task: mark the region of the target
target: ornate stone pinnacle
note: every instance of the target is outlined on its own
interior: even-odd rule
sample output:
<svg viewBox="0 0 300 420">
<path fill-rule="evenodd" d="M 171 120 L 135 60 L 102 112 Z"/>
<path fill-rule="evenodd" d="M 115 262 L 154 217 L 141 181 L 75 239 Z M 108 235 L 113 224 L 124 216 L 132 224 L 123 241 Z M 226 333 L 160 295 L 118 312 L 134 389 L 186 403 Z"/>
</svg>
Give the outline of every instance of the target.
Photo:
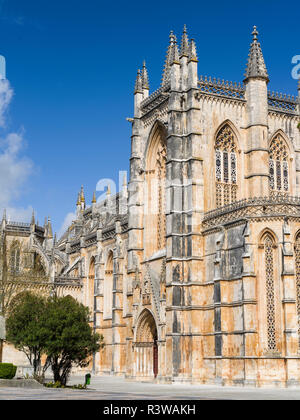
<svg viewBox="0 0 300 420">
<path fill-rule="evenodd" d="M 188 38 L 186 25 L 184 25 L 184 27 L 181 41 L 180 56 L 187 56 L 188 58 L 189 52 L 189 42 Z"/>
<path fill-rule="evenodd" d="M 80 200 L 81 198 L 81 203 L 85 203 L 84 189 L 82 185 L 81 189 L 81 193 Z"/>
<path fill-rule="evenodd" d="M 256 26 L 254 26 L 252 34 L 253 36 L 253 40 L 251 44 L 249 53 L 247 66 L 245 74 L 245 82 L 250 78 L 264 78 L 268 83 L 269 79 L 263 56 L 260 44 L 258 41 L 258 32 Z"/>
<path fill-rule="evenodd" d="M 141 73 L 140 69 L 138 69 L 137 74 L 137 76 L 135 84 L 135 89 L 134 93 L 136 94 L 137 93 L 143 93 L 143 85 Z"/>
<path fill-rule="evenodd" d="M 32 212 L 31 225 L 34 225 L 35 223 L 35 216 L 34 209 Z"/>
<path fill-rule="evenodd" d="M 172 30 L 171 29 L 169 37 L 170 41 L 170 45 L 174 45 L 173 44 L 175 40 L 175 36 Z"/>
<path fill-rule="evenodd" d="M 143 89 L 148 89 L 149 91 L 149 81 L 148 72 L 146 67 L 146 63 L 144 59 L 143 63 L 142 74 L 141 73 L 142 81 L 142 85 Z"/>
<path fill-rule="evenodd" d="M 189 45 L 189 51 L 188 58 L 189 56 L 189 61 L 198 61 L 197 55 L 196 46 L 194 39 L 191 39 Z"/>
<path fill-rule="evenodd" d="M 179 53 L 177 43 L 177 39 L 175 35 L 174 36 L 172 41 L 171 56 L 171 63 L 169 64 L 178 63 L 179 65 Z"/>
<path fill-rule="evenodd" d="M 258 33 L 257 28 L 255 25 L 253 28 L 252 36 L 253 34 L 253 41 L 257 40 L 258 38 L 259 31 Z"/>
<path fill-rule="evenodd" d="M 175 63 L 179 63 L 179 56 L 177 42 L 176 37 L 173 32 L 174 31 L 171 31 L 169 37 L 169 46 L 168 46 L 166 58 L 163 72 L 162 81 L 162 86 L 166 86 L 169 83 L 170 79 L 170 72 L 171 66 L 175 61 Z"/>
<path fill-rule="evenodd" d="M 51 220 L 49 216 L 48 219 L 48 224 L 47 235 L 49 239 L 52 239 L 53 238 L 53 234 Z"/>
</svg>

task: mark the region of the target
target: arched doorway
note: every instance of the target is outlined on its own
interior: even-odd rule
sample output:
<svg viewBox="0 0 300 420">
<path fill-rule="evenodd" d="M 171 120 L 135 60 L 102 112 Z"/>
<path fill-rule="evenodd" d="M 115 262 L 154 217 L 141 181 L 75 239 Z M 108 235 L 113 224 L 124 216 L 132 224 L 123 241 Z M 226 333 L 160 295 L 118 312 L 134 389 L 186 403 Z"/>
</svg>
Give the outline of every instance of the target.
<svg viewBox="0 0 300 420">
<path fill-rule="evenodd" d="M 146 308 L 141 314 L 137 323 L 136 340 L 134 344 L 134 350 L 135 354 L 134 363 L 135 377 L 146 379 L 146 378 L 151 379 L 156 378 L 158 374 L 158 345 L 157 343 L 158 339 L 156 323 L 152 313 Z"/>
</svg>

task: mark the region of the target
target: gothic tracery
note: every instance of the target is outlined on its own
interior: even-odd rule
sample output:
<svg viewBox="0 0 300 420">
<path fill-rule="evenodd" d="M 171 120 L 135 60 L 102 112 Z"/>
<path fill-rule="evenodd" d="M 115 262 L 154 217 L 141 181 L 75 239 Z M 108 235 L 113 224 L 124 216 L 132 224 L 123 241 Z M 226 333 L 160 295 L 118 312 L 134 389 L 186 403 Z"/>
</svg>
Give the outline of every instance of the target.
<svg viewBox="0 0 300 420">
<path fill-rule="evenodd" d="M 161 143 L 160 144 L 157 153 L 157 158 L 158 180 L 158 209 L 157 232 L 157 248 L 160 249 L 165 246 L 166 231 L 165 214 L 165 199 L 166 201 L 165 192 L 166 166 L 166 145 Z"/>
<path fill-rule="evenodd" d="M 274 241 L 271 235 L 267 233 L 264 238 L 265 269 L 266 286 L 266 293 L 267 315 L 267 340 L 268 350 L 272 351 L 276 350 L 276 341 L 275 318 L 275 305 L 274 282 Z"/>
<path fill-rule="evenodd" d="M 273 138 L 270 145 L 269 160 L 269 170 L 270 180 L 269 185 L 271 194 L 286 194 L 289 190 L 289 177 L 288 156 L 288 152 L 283 137 L 279 134 Z"/>
<path fill-rule="evenodd" d="M 236 146 L 235 135 L 227 123 L 219 132 L 216 139 L 215 146 L 216 184 L 216 207 L 220 207 L 236 200 L 237 196 L 237 169 Z"/>
</svg>

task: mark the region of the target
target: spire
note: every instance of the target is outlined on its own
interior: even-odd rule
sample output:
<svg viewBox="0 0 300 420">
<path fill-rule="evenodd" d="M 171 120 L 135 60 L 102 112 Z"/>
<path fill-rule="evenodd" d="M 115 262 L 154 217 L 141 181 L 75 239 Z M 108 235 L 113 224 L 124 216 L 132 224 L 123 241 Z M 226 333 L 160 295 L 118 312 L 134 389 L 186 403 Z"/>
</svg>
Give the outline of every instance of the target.
<svg viewBox="0 0 300 420">
<path fill-rule="evenodd" d="M 148 89 L 149 91 L 149 81 L 148 72 L 146 66 L 145 60 L 144 59 L 143 65 L 141 77 L 142 77 L 142 88 L 144 89 Z"/>
<path fill-rule="evenodd" d="M 32 212 L 31 224 L 32 226 L 35 225 L 35 218 L 34 209 Z"/>
<path fill-rule="evenodd" d="M 50 217 L 48 217 L 48 224 L 47 235 L 49 239 L 52 238 L 53 238 L 52 224 L 51 223 Z"/>
<path fill-rule="evenodd" d="M 193 61 L 198 62 L 196 46 L 195 41 L 194 39 L 191 39 L 189 45 L 188 55 L 189 61 Z"/>
<path fill-rule="evenodd" d="M 176 36 L 174 35 L 172 47 L 171 52 L 171 66 L 174 63 L 180 64 L 179 61 L 179 53 L 178 49 L 177 40 Z"/>
<path fill-rule="evenodd" d="M 81 203 L 85 203 L 84 189 L 82 185 L 81 189 L 80 198 Z"/>
<path fill-rule="evenodd" d="M 179 56 L 177 42 L 176 37 L 173 32 L 174 31 L 171 31 L 169 37 L 169 46 L 168 46 L 166 58 L 163 72 L 162 81 L 162 86 L 166 86 L 169 83 L 170 79 L 170 71 L 171 65 L 175 62 L 179 64 Z"/>
<path fill-rule="evenodd" d="M 79 192 L 78 195 L 78 196 L 76 205 L 79 206 L 81 205 L 81 196 Z"/>
<path fill-rule="evenodd" d="M 2 219 L 1 228 L 4 229 L 6 225 L 7 220 L 6 219 L 6 209 L 3 210 L 3 215 Z"/>
<path fill-rule="evenodd" d="M 245 74 L 245 81 L 250 78 L 264 78 L 268 83 L 269 79 L 260 44 L 258 41 L 258 32 L 256 26 L 254 26 L 252 34 L 253 38 L 250 48 L 250 51 L 248 57 L 248 61 Z"/>
<path fill-rule="evenodd" d="M 45 217 L 44 224 L 44 237 L 47 238 L 48 236 L 48 222 L 47 217 Z"/>
<path fill-rule="evenodd" d="M 180 56 L 180 57 L 185 56 L 189 56 L 189 42 L 187 34 L 187 29 L 185 24 L 184 27 L 181 41 Z"/>
<path fill-rule="evenodd" d="M 96 204 L 97 202 L 96 198 L 96 194 L 94 190 L 92 201 L 92 204 Z"/>
<path fill-rule="evenodd" d="M 140 69 L 138 69 L 137 76 L 135 84 L 135 88 L 134 92 L 135 94 L 138 93 L 143 93 L 143 84 L 142 77 Z"/>
</svg>

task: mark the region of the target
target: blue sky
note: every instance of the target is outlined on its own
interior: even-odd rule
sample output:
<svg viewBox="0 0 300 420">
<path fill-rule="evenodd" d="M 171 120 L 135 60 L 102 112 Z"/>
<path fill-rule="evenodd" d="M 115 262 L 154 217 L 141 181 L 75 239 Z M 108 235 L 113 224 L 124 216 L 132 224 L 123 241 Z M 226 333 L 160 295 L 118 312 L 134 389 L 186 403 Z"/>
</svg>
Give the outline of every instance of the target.
<svg viewBox="0 0 300 420">
<path fill-rule="evenodd" d="M 84 184 L 88 204 L 100 178 L 118 179 L 118 170 L 128 170 L 130 149 L 130 125 L 125 119 L 133 115 L 133 89 L 137 70 L 145 58 L 149 72 L 151 92 L 159 87 L 170 30 L 174 30 L 180 40 L 183 24 L 187 25 L 189 36 L 195 38 L 199 60 L 199 74 L 223 78 L 232 81 L 242 81 L 250 44 L 253 25 L 257 25 L 264 55 L 270 78 L 270 89 L 292 94 L 297 94 L 297 82 L 291 77 L 292 57 L 300 54 L 299 31 L 299 3 L 295 1 L 253 1 L 245 3 L 230 0 L 209 2 L 193 1 L 114 2 L 67 0 L 0 0 L 0 54 L 6 57 L 7 75 L 13 94 L 0 135 L 0 157 L 7 152 L 8 136 L 15 132 L 14 143 L 18 142 L 17 152 L 6 161 L 17 166 L 10 193 L 0 201 L 0 206 L 10 208 L 15 217 L 26 218 L 32 207 L 35 211 L 41 223 L 46 215 L 51 217 L 55 231 L 59 231 L 67 214 L 74 211 L 78 192 Z M 7 184 L 7 178 L 0 167 L 0 189 Z"/>
</svg>

